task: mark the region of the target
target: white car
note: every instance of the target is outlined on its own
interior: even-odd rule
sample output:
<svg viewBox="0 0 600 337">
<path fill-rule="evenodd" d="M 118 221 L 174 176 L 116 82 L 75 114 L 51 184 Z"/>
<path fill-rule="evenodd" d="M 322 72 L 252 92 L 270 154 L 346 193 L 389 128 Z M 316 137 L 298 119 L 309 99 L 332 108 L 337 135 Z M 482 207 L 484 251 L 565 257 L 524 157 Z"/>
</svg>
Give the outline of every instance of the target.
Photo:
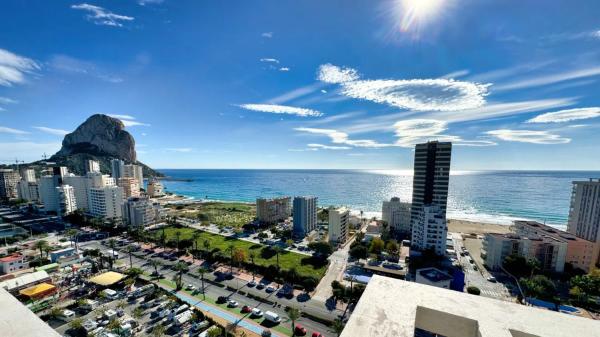
<svg viewBox="0 0 600 337">
<path fill-rule="evenodd" d="M 487 278 L 488 281 L 494 283 L 498 282 L 497 281 L 495 277 L 493 276 L 491 276 Z"/>
<path fill-rule="evenodd" d="M 275 291 L 275 288 L 272 286 L 268 286 L 265 291 L 268 293 L 271 293 Z"/>
<path fill-rule="evenodd" d="M 233 300 L 229 300 L 228 303 L 228 307 L 233 308 L 240 306 L 238 302 Z"/>
<path fill-rule="evenodd" d="M 263 316 L 263 312 L 259 309 L 258 308 L 254 308 L 253 310 L 252 308 L 251 315 L 254 317 L 261 317 Z"/>
<path fill-rule="evenodd" d="M 196 290 L 196 287 L 192 284 L 188 284 L 186 288 L 186 290 L 192 291 Z"/>
</svg>

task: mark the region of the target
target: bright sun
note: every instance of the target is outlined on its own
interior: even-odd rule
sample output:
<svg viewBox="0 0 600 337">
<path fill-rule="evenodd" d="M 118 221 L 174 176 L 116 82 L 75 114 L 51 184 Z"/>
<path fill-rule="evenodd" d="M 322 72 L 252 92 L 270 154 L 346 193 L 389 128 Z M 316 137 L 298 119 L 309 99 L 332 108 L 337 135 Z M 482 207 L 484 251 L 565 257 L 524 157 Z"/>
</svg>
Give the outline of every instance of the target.
<svg viewBox="0 0 600 337">
<path fill-rule="evenodd" d="M 440 10 L 444 4 L 444 2 L 449 0 L 399 0 L 399 8 L 402 12 L 401 30 L 407 31 L 416 26 L 423 24 L 423 22 L 433 18 Z"/>
</svg>

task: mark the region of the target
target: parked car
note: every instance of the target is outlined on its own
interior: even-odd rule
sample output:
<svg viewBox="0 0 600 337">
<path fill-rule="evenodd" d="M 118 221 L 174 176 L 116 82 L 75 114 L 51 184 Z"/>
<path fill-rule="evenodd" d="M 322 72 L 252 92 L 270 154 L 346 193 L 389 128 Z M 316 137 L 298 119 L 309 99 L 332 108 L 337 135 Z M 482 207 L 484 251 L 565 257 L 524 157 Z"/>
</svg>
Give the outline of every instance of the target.
<svg viewBox="0 0 600 337">
<path fill-rule="evenodd" d="M 275 291 L 275 288 L 272 286 L 267 286 L 265 291 L 268 293 L 271 293 Z"/>
<path fill-rule="evenodd" d="M 497 281 L 495 277 L 493 276 L 489 276 L 487 279 L 487 281 L 494 283 L 498 282 Z"/>
<path fill-rule="evenodd" d="M 245 305 L 244 305 L 241 310 L 242 313 L 249 313 L 253 310 L 252 307 Z"/>
<path fill-rule="evenodd" d="M 263 283 L 259 283 L 256 285 L 256 289 L 261 290 L 265 288 L 265 285 Z"/>
<path fill-rule="evenodd" d="M 261 317 L 263 316 L 263 312 L 259 309 L 257 308 L 256 308 L 252 309 L 252 311 L 251 316 L 256 317 Z"/>
<path fill-rule="evenodd" d="M 306 328 L 298 324 L 297 323 L 294 330 L 294 334 L 297 336 L 305 336 L 307 332 Z"/>
<path fill-rule="evenodd" d="M 227 304 L 228 307 L 233 308 L 240 306 L 238 302 L 233 300 L 229 300 Z"/>
<path fill-rule="evenodd" d="M 217 303 L 226 303 L 228 300 L 229 299 L 225 296 L 219 296 L 217 299 Z"/>
<path fill-rule="evenodd" d="M 247 286 L 250 287 L 254 287 L 258 284 L 254 281 L 251 281 L 247 283 Z"/>
<path fill-rule="evenodd" d="M 319 332 L 313 332 L 312 337 L 323 337 L 323 335 Z"/>
<path fill-rule="evenodd" d="M 188 284 L 186 288 L 186 290 L 192 291 L 196 290 L 196 287 L 192 284 Z"/>
<path fill-rule="evenodd" d="M 281 319 L 279 315 L 275 313 L 270 311 L 266 311 L 264 314 L 265 320 L 269 321 L 269 322 L 277 324 L 281 322 Z"/>
</svg>

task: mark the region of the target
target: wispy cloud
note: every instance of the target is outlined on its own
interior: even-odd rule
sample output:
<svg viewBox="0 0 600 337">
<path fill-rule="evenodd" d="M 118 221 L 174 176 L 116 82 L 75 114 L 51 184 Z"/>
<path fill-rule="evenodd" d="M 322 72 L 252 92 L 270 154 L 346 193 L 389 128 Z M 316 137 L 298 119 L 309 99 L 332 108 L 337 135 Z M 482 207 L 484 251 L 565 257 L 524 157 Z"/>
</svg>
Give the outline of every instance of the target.
<svg viewBox="0 0 600 337">
<path fill-rule="evenodd" d="M 262 62 L 269 63 L 273 63 L 278 64 L 281 62 L 277 59 L 273 58 L 261 58 L 260 61 Z"/>
<path fill-rule="evenodd" d="M 25 82 L 25 73 L 31 73 L 41 68 L 38 63 L 29 58 L 21 56 L 0 48 L 0 85 L 9 87 L 15 84 L 21 84 Z"/>
<path fill-rule="evenodd" d="M 142 6 L 148 5 L 159 4 L 163 3 L 165 1 L 163 0 L 138 0 L 138 4 Z"/>
<path fill-rule="evenodd" d="M 103 25 L 117 27 L 122 27 L 124 22 L 129 22 L 134 20 L 134 17 L 123 15 L 117 14 L 110 11 L 102 7 L 97 6 L 85 3 L 76 5 L 72 5 L 71 8 L 77 10 L 81 10 L 87 12 L 86 18 L 90 21 L 97 25 Z"/>
<path fill-rule="evenodd" d="M 237 105 L 241 108 L 253 111 L 265 112 L 269 113 L 280 114 L 287 114 L 299 116 L 304 117 L 318 117 L 324 114 L 316 110 L 309 109 L 289 106 L 270 104 L 243 104 L 241 105 Z"/>
<path fill-rule="evenodd" d="M 0 133 L 6 133 L 16 135 L 24 135 L 29 134 L 29 132 L 17 129 L 1 126 L 0 127 Z"/>
<path fill-rule="evenodd" d="M 108 116 L 119 119 L 123 123 L 125 127 L 138 126 L 150 126 L 150 124 L 145 123 L 137 121 L 134 117 L 130 115 L 116 114 L 108 114 Z"/>
<path fill-rule="evenodd" d="M 265 38 L 269 38 L 269 39 L 273 37 L 274 35 L 274 33 L 272 32 L 263 32 L 261 35 L 261 37 Z"/>
<path fill-rule="evenodd" d="M 62 147 L 60 142 L 43 143 L 27 142 L 23 142 L 12 142 L 0 143 L 0 153 L 7 158 L 18 158 L 19 160 L 30 161 L 42 159 L 42 155 L 45 153 L 55 153 Z"/>
<path fill-rule="evenodd" d="M 356 147 L 373 148 L 379 148 L 393 146 L 392 144 L 387 144 L 379 143 L 373 140 L 364 139 L 356 140 L 350 139 L 348 134 L 344 132 L 339 131 L 332 129 L 324 129 L 314 128 L 300 127 L 293 130 L 307 133 L 321 135 L 329 137 L 333 144 L 343 144 L 352 146 Z"/>
<path fill-rule="evenodd" d="M 551 112 L 539 115 L 527 121 L 527 123 L 553 123 L 568 122 L 576 120 L 580 120 L 593 118 L 600 117 L 600 107 L 589 107 L 587 108 L 579 108 L 556 111 L 557 112 Z"/>
<path fill-rule="evenodd" d="M 556 134 L 553 134 L 548 131 L 520 130 L 502 129 L 497 130 L 487 131 L 486 134 L 497 138 L 501 140 L 513 142 L 533 143 L 534 144 L 563 144 L 568 143 L 572 140 L 561 136 Z"/>
<path fill-rule="evenodd" d="M 41 131 L 47 133 L 55 135 L 63 136 L 68 134 L 70 132 L 66 130 L 52 128 L 41 126 L 34 126 L 33 128 Z"/>
<path fill-rule="evenodd" d="M 289 102 L 304 96 L 310 95 L 323 86 L 322 82 L 309 85 L 305 86 L 292 90 L 280 95 L 273 98 L 267 100 L 268 103 L 275 104 L 281 104 Z"/>
<path fill-rule="evenodd" d="M 110 74 L 98 68 L 94 63 L 81 60 L 65 55 L 53 55 L 48 64 L 51 69 L 57 71 L 64 73 L 80 75 L 88 75 L 110 83 L 117 83 L 124 82 L 122 78 L 113 74 Z"/>
<path fill-rule="evenodd" d="M 283 72 L 287 72 L 291 70 L 290 69 L 289 67 L 281 67 L 280 66 L 279 71 Z"/>
<path fill-rule="evenodd" d="M 193 149 L 191 148 L 184 147 L 180 148 L 166 148 L 166 150 L 171 152 L 188 153 L 193 151 Z"/>
<path fill-rule="evenodd" d="M 489 140 L 465 140 L 458 136 L 442 134 L 448 129 L 448 123 L 443 121 L 426 119 L 412 119 L 399 121 L 394 124 L 395 132 L 398 139 L 396 145 L 410 148 L 417 144 L 433 140 L 453 142 L 456 146 L 493 146 L 498 144 Z"/>
<path fill-rule="evenodd" d="M 449 73 L 442 76 L 439 78 L 448 79 L 454 79 L 466 76 L 470 73 L 470 71 L 466 69 L 462 69 L 464 70 L 460 70 Z"/>
<path fill-rule="evenodd" d="M 0 97 L 0 104 L 15 104 L 19 102 L 15 100 L 5 97 Z"/>
<path fill-rule="evenodd" d="M 327 150 L 348 150 L 352 148 L 348 146 L 333 146 L 321 144 L 313 143 L 311 143 L 306 145 L 309 147 L 309 148 Z"/>
<path fill-rule="evenodd" d="M 376 80 L 359 80 L 358 72 L 351 68 L 342 68 L 329 64 L 320 66 L 317 78 L 325 83 L 337 83 L 341 85 L 341 94 L 357 99 L 366 100 L 405 109 L 420 111 L 452 111 L 476 108 L 485 104 L 485 98 L 489 84 L 474 83 L 441 78 L 437 79 L 421 79 L 399 80 L 380 79 Z"/>
<path fill-rule="evenodd" d="M 493 86 L 493 90 L 497 91 L 506 90 L 512 90 L 544 86 L 558 83 L 571 80 L 592 77 L 600 75 L 600 66 L 593 66 L 591 67 L 576 69 L 548 75 L 543 75 L 535 76 Z"/>
</svg>

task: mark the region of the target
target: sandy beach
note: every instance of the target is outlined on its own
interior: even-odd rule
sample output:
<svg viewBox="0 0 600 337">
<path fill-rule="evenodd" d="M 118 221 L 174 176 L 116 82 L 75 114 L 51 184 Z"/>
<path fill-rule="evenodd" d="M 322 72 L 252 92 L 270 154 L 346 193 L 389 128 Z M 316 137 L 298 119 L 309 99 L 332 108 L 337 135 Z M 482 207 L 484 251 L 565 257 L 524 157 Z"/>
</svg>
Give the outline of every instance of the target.
<svg viewBox="0 0 600 337">
<path fill-rule="evenodd" d="M 504 225 L 495 224 L 491 224 L 476 222 L 462 220 L 458 220 L 448 219 L 448 231 L 451 232 L 470 233 L 477 234 L 494 233 L 498 233 L 502 234 L 510 232 L 510 226 Z"/>
</svg>

